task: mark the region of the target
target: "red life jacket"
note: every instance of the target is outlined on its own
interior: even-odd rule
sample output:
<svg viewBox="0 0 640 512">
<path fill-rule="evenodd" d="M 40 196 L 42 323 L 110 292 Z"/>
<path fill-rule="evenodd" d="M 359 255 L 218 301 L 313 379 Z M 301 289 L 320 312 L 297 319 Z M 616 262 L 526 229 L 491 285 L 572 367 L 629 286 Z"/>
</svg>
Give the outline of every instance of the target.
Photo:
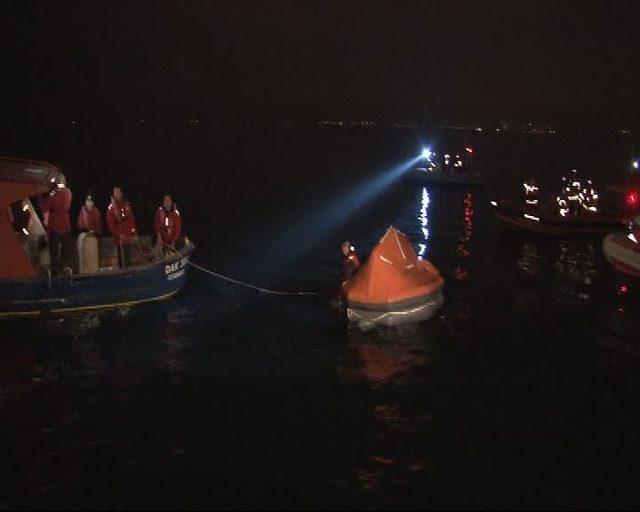
<svg viewBox="0 0 640 512">
<path fill-rule="evenodd" d="M 360 266 L 360 262 L 359 259 L 354 251 L 350 251 L 348 255 L 344 257 L 343 262 L 344 275 L 345 279 L 349 279 L 353 276 Z"/>
<path fill-rule="evenodd" d="M 182 226 L 181 216 L 177 208 L 174 203 L 170 211 L 166 211 L 163 206 L 159 207 L 156 214 L 155 223 L 155 229 L 156 235 L 160 237 L 165 244 L 173 244 L 180 238 Z"/>
<path fill-rule="evenodd" d="M 70 230 L 71 226 L 69 212 L 72 200 L 72 192 L 68 187 L 56 188 L 48 194 L 44 196 L 41 203 L 42 207 L 44 224 L 47 232 L 60 233 L 64 233 Z"/>
<path fill-rule="evenodd" d="M 100 212 L 95 206 L 90 210 L 87 209 L 86 205 L 83 205 L 79 214 L 77 222 L 77 228 L 82 231 L 93 231 L 96 236 L 101 236 L 103 229 L 102 221 Z"/>
<path fill-rule="evenodd" d="M 136 236 L 137 229 L 135 220 L 131 206 L 128 201 L 124 200 L 118 201 L 112 200 L 107 210 L 107 222 L 109 230 L 113 236 L 115 244 L 130 244 Z"/>
</svg>

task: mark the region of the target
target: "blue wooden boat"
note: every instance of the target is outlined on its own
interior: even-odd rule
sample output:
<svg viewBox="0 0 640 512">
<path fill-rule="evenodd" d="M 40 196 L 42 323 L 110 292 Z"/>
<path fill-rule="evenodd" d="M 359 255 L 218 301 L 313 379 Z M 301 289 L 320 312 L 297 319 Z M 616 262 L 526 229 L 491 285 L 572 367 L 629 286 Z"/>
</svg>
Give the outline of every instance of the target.
<svg viewBox="0 0 640 512">
<path fill-rule="evenodd" d="M 185 238 L 182 249 L 168 256 L 149 258 L 124 270 L 117 269 L 110 264 L 102 265 L 98 271 L 90 273 L 79 273 L 69 270 L 63 275 L 53 276 L 48 270 L 39 265 L 33 247 L 38 245 L 31 242 L 45 233 L 29 198 L 47 191 L 51 183 L 55 181 L 61 172 L 49 163 L 6 158 L 0 158 L 0 208 L 9 215 L 0 215 L 0 317 L 35 316 L 45 313 L 52 314 L 133 306 L 138 304 L 170 298 L 182 288 L 186 282 L 190 256 L 195 246 Z M 28 228 L 17 229 L 10 214 L 17 201 L 32 213 Z M 110 239 L 103 239 L 102 246 L 114 249 Z M 114 261 L 110 254 L 103 261 Z"/>
</svg>

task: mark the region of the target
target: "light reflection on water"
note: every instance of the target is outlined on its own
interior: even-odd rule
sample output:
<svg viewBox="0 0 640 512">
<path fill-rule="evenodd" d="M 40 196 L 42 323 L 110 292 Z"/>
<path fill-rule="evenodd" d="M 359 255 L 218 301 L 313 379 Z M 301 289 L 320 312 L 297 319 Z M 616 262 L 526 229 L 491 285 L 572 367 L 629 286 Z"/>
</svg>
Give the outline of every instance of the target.
<svg viewBox="0 0 640 512">
<path fill-rule="evenodd" d="M 428 212 L 430 201 L 430 197 L 426 187 L 422 189 L 420 210 L 418 218 L 423 239 L 423 241 L 418 244 L 418 258 L 422 260 L 426 257 L 428 247 L 427 243 L 429 238 L 429 217 Z"/>
<path fill-rule="evenodd" d="M 463 281 L 469 277 L 469 273 L 466 267 L 466 261 L 471 255 L 470 248 L 469 246 L 473 230 L 474 205 L 473 200 L 473 196 L 469 191 L 464 195 L 463 202 L 463 217 L 462 232 L 459 238 L 459 243 L 457 247 L 457 253 L 460 258 L 459 262 L 454 271 L 454 277 L 456 280 Z"/>
<path fill-rule="evenodd" d="M 422 406 L 416 415 L 410 405 L 411 398 L 423 381 L 425 372 L 429 370 L 430 358 L 428 344 L 422 337 L 423 333 L 415 326 L 406 326 L 402 329 L 378 329 L 375 337 L 368 336 L 356 330 L 349 330 L 348 347 L 359 363 L 359 369 L 349 372 L 349 380 L 363 379 L 371 393 L 370 401 L 372 424 L 365 440 L 362 461 L 356 469 L 356 490 L 367 492 L 387 490 L 386 502 L 393 503 L 399 501 L 407 486 L 416 485 L 416 479 L 421 479 L 428 464 L 423 449 L 418 447 L 431 416 Z M 399 450 L 398 443 L 413 443 L 416 450 Z"/>
<path fill-rule="evenodd" d="M 469 473 L 496 485 L 508 477 L 509 453 L 523 449 L 535 466 L 538 447 L 553 450 L 554 439 L 579 430 L 585 445 L 596 419 L 583 417 L 583 402 L 572 403 L 564 382 L 554 373 L 556 365 L 584 384 L 586 369 L 608 378 L 607 364 L 622 370 L 640 357 L 638 298 L 630 290 L 620 294 L 620 283 L 600 256 L 598 239 L 565 240 L 518 233 L 509 238 L 483 207 L 484 193 L 410 186 L 394 192 L 399 211 L 381 211 L 379 222 L 366 226 L 371 233 L 381 233 L 389 219 L 411 238 L 420 254 L 434 262 L 446 280 L 443 313 L 425 324 L 364 332 L 346 329 L 324 302 L 282 302 L 223 287 L 197 276 L 175 301 L 128 311 L 18 324 L 11 340 L 2 346 L 1 408 L 9 435 L 25 448 L 7 448 L 10 460 L 19 462 L 20 499 L 26 504 L 72 503 L 87 481 L 99 489 L 104 478 L 126 489 L 119 502 L 100 494 L 89 503 L 128 505 L 126 492 L 151 496 L 135 489 L 144 483 L 136 474 L 151 472 L 154 482 L 163 482 L 164 471 L 185 483 L 174 492 L 180 497 L 195 492 L 195 503 L 215 503 L 207 491 L 212 482 L 192 481 L 193 473 L 209 475 L 217 456 L 224 461 L 215 475 L 239 474 L 243 491 L 265 487 L 267 497 L 287 488 L 292 477 L 311 498 L 336 490 L 323 479 L 339 481 L 345 495 L 375 495 L 378 503 L 403 503 L 410 490 L 422 504 L 435 498 L 425 490 L 428 481 L 451 479 L 452 489 L 473 487 Z M 555 346 L 548 341 L 554 326 L 566 313 L 591 315 L 589 322 L 576 321 L 576 336 Z M 108 471 L 86 474 L 85 465 L 111 456 Z M 571 414 L 544 431 L 544 422 L 568 404 Z M 308 268 L 327 264 L 311 257 L 303 263 Z M 550 452 L 572 470 L 561 449 Z M 131 485 L 117 476 L 120 471 L 133 478 Z M 328 279 L 320 270 L 316 275 L 318 282 Z M 586 434 L 574 425 L 586 423 Z M 490 465 L 495 476 L 483 474 Z M 46 336 L 33 336 L 40 329 Z"/>
</svg>

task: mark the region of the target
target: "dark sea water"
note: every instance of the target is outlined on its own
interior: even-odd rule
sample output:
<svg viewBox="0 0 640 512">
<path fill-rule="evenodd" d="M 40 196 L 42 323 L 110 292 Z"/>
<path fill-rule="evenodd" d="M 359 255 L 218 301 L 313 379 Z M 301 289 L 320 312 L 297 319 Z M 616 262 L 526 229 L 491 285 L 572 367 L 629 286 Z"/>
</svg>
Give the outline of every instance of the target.
<svg viewBox="0 0 640 512">
<path fill-rule="evenodd" d="M 79 127 L 30 137 L 26 131 L 5 139 L 1 152 L 53 160 L 65 170 L 78 207 L 85 190 L 92 189 L 103 209 L 112 183 L 121 183 L 133 204 L 140 225 L 150 227 L 156 205 L 165 191 L 172 192 L 183 214 L 187 233 L 197 245 L 193 261 L 251 282 L 283 290 L 317 290 L 319 297 L 281 297 L 264 295 L 210 278 L 192 268 L 188 286 L 172 301 L 109 313 L 0 323 L 0 441 L 1 465 L 0 508 L 137 508 L 274 507 L 335 508 L 640 507 L 640 408 L 640 296 L 634 284 L 615 274 L 602 255 L 600 238 L 549 238 L 511 231 L 492 216 L 488 203 L 491 194 L 519 195 L 522 179 L 534 174 L 549 191 L 570 166 L 579 166 L 601 185 L 623 182 L 631 151 L 631 141 L 618 135 L 530 136 L 476 134 L 465 141 L 474 145 L 478 167 L 488 178 L 486 191 L 428 187 L 408 175 L 372 195 L 372 183 L 385 172 L 413 158 L 423 142 L 438 148 L 466 140 L 458 134 L 404 130 L 233 126 L 224 128 L 201 124 L 197 127 L 140 126 L 104 131 Z M 364 257 L 391 223 L 403 231 L 445 277 L 445 303 L 437 317 L 423 324 L 363 332 L 348 327 L 329 302 L 340 273 L 339 241 L 351 237 Z"/>
</svg>

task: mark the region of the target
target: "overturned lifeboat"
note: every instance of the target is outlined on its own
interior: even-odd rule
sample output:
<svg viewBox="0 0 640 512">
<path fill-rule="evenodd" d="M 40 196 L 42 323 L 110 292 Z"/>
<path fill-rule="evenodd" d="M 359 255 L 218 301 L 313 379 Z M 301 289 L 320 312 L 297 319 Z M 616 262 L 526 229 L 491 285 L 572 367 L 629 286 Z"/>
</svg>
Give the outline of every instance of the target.
<svg viewBox="0 0 640 512">
<path fill-rule="evenodd" d="M 640 246 L 636 237 L 633 233 L 613 233 L 606 236 L 603 242 L 603 252 L 606 258 L 613 266 L 619 272 L 635 277 L 640 278 Z"/>
<path fill-rule="evenodd" d="M 0 157 L 0 318 L 26 316 L 37 316 L 44 313 L 59 314 L 76 311 L 95 310 L 129 306 L 169 298 L 181 289 L 186 282 L 189 258 L 194 246 L 185 238 L 180 250 L 167 256 L 150 257 L 144 248 L 150 246 L 149 238 L 141 237 L 141 243 L 131 265 L 125 269 L 119 269 L 116 263 L 115 248 L 109 236 L 90 242 L 81 236 L 78 245 L 81 249 L 91 247 L 90 251 L 79 251 L 78 258 L 80 264 L 66 270 L 63 275 L 53 275 L 49 269 L 48 250 L 41 247 L 41 240 L 47 236 L 30 198 L 47 192 L 51 182 L 55 183 L 61 173 L 55 166 L 45 162 Z M 20 229 L 16 229 L 14 211 L 17 204 L 29 222 Z M 85 257 L 92 251 L 95 264 L 87 265 Z"/>
<path fill-rule="evenodd" d="M 347 318 L 365 331 L 377 325 L 397 325 L 422 321 L 428 319 L 439 309 L 443 302 L 442 290 L 444 281 L 437 269 L 429 261 L 420 261 L 406 236 L 393 227 L 389 227 L 384 236 L 372 251 L 367 261 L 354 276 L 344 284 L 344 291 L 347 301 Z"/>
</svg>

